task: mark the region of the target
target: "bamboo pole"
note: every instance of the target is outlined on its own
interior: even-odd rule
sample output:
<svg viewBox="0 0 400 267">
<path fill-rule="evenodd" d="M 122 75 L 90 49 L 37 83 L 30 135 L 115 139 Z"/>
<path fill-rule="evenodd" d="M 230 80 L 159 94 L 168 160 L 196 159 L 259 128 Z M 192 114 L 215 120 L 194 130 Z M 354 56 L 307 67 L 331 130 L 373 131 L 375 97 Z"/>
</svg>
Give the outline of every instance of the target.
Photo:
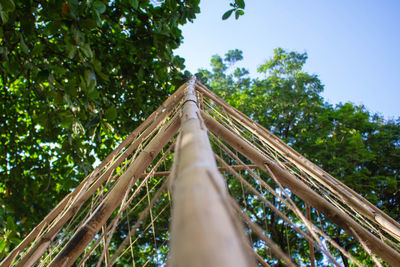
<svg viewBox="0 0 400 267">
<path fill-rule="evenodd" d="M 235 224 L 236 219 L 230 210 L 228 194 L 225 182 L 218 170 L 207 134 L 207 130 L 200 116 L 194 89 L 195 78 L 192 78 L 186 90 L 182 106 L 181 130 L 176 146 L 171 185 L 173 200 L 170 249 L 170 258 L 168 265 L 173 267 L 184 266 L 198 267 L 203 266 L 211 267 L 228 266 L 252 266 L 252 262 L 247 252 L 246 245 L 243 241 L 244 237 L 243 229 L 239 229 Z"/>
<path fill-rule="evenodd" d="M 137 179 L 154 159 L 160 151 L 174 135 L 179 127 L 180 121 L 179 117 L 175 116 L 165 127 L 161 129 L 138 156 L 133 163 L 123 174 L 106 197 L 91 216 L 87 220 L 83 225 L 73 236 L 62 250 L 50 264 L 49 266 L 62 266 L 64 267 L 71 266 L 78 257 L 101 228 L 122 200 L 126 191 L 130 189 L 128 186 L 132 179 Z"/>
<path fill-rule="evenodd" d="M 210 99 L 223 108 L 228 114 L 232 116 L 269 144 L 280 153 L 292 161 L 301 169 L 329 188 L 334 192 L 343 197 L 347 201 L 356 206 L 360 213 L 381 226 L 386 232 L 399 241 L 400 241 L 400 224 L 368 201 L 346 185 L 335 178 L 313 163 L 286 144 L 277 137 L 257 123 L 251 120 L 245 115 L 228 104 L 199 82 L 196 87 L 196 89 Z"/>
<path fill-rule="evenodd" d="M 95 179 L 99 174 L 100 170 L 117 154 L 128 144 L 133 141 L 135 137 L 155 120 L 165 114 L 169 114 L 171 107 L 174 107 L 176 103 L 178 103 L 182 97 L 184 89 L 186 88 L 186 84 L 184 84 L 176 91 L 156 110 L 140 125 L 125 138 L 123 142 L 107 156 L 95 170 L 90 174 L 70 193 L 52 210 L 49 213 L 25 238 L 18 246 L 14 248 L 0 264 L 0 267 L 10 266 L 15 257 L 25 249 L 28 244 L 32 242 L 44 227 L 57 217 L 62 210 L 66 207 L 70 199 L 74 198 L 81 190 L 85 183 L 91 179 Z M 43 244 L 39 244 L 36 248 L 43 246 Z M 49 240 L 45 240 L 41 243 L 45 243 Z"/>
<path fill-rule="evenodd" d="M 308 241 L 310 254 L 310 259 L 311 267 L 315 267 L 315 254 L 314 247 L 313 243 L 309 242 Z M 307 202 L 306 205 L 306 215 L 308 220 L 310 221 L 312 220 L 311 215 L 311 208 L 309 204 Z"/>
<path fill-rule="evenodd" d="M 242 138 L 226 129 L 205 112 L 202 112 L 201 114 L 208 128 L 216 135 L 220 137 L 226 142 L 254 163 L 267 172 L 271 171 L 282 184 L 288 188 L 295 194 L 311 205 L 316 209 L 321 212 L 330 220 L 355 238 L 357 238 L 353 233 L 352 228 L 367 246 L 375 253 L 392 266 L 398 266 L 400 263 L 400 254 L 373 235 L 357 223 L 348 215 L 327 201 L 285 169 L 282 168 L 267 158 L 245 140 Z"/>
</svg>

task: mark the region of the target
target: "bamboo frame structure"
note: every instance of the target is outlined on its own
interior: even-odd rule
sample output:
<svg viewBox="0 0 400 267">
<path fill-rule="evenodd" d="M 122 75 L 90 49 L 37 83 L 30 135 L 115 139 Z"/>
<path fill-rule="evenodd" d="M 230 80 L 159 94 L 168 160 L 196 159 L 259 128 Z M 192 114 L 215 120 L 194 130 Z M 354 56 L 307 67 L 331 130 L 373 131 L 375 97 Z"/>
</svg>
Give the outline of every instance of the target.
<svg viewBox="0 0 400 267">
<path fill-rule="evenodd" d="M 266 158 L 262 155 L 253 147 L 241 138 L 233 133 L 229 131 L 217 122 L 210 116 L 202 111 L 202 116 L 208 128 L 215 134 L 220 137 L 242 154 L 248 158 L 258 166 L 268 172 L 272 172 L 280 182 L 305 201 L 324 214 L 328 218 L 343 229 L 350 235 L 355 236 L 353 231 L 350 229 L 353 229 L 367 245 L 374 252 L 390 264 L 394 266 L 400 262 L 400 254 L 384 243 L 362 227 L 347 215 L 310 189 L 303 183 L 275 163 Z"/>
<path fill-rule="evenodd" d="M 96 264 L 110 266 L 118 264 L 118 260 L 129 248 L 133 258 L 133 246 L 138 238 L 131 240 L 147 217 L 150 221 L 143 231 L 150 228 L 156 244 L 156 224 L 158 216 L 171 205 L 171 217 L 168 266 L 254 266 L 257 260 L 262 266 L 270 266 L 280 262 L 289 266 L 308 264 L 316 266 L 316 252 L 321 252 L 326 259 L 338 267 L 340 263 L 330 251 L 336 248 L 342 258 L 346 258 L 357 265 L 362 265 L 351 253 L 337 243 L 324 231 L 319 213 L 323 214 L 324 220 L 335 224 L 361 245 L 357 247 L 367 253 L 374 264 L 381 265 L 384 261 L 392 266 L 400 266 L 400 224 L 345 185 L 308 160 L 271 133 L 222 100 L 194 78 L 183 85 L 135 130 L 89 175 L 47 215 L 37 227 L 0 263 L 0 267 L 11 266 L 33 266 L 39 262 L 40 266 L 70 266 L 80 259 L 79 266 L 84 266 L 91 256 L 100 256 Z M 288 243 L 289 252 L 275 243 L 267 226 L 263 227 L 259 222 L 277 216 L 300 237 L 310 249 L 310 258 L 303 261 L 291 257 Z M 248 209 L 232 196 L 224 178 L 236 180 L 241 185 L 244 199 L 245 193 L 259 200 L 267 211 Z M 117 227 L 124 221 L 129 227 L 123 235 L 123 241 L 111 248 L 110 244 Z M 130 226 L 128 216 L 145 202 L 149 203 Z M 271 256 L 260 255 L 252 246 L 261 242 Z M 284 210 L 269 201 L 265 194 L 270 194 L 274 200 L 283 204 Z M 295 195 L 301 203 L 298 208 L 291 198 Z M 169 156 L 175 145 L 172 167 Z M 157 182 L 149 189 L 148 183 L 151 179 Z M 254 241 L 251 235 L 259 237 L 258 241 Z M 328 248 L 324 242 L 328 242 L 332 248 Z M 262 180 L 268 175 L 269 182 Z M 162 150 L 168 143 L 170 148 Z M 271 187 L 273 182 L 278 190 Z M 139 196 L 142 188 L 146 191 Z M 259 217 L 265 212 L 266 218 Z M 321 226 L 317 226 L 316 216 Z"/>
<path fill-rule="evenodd" d="M 198 90 L 203 94 L 214 101 L 242 123 L 253 130 L 254 133 L 267 140 L 279 151 L 284 154 L 297 165 L 305 171 L 323 183 L 328 185 L 335 190 L 342 193 L 341 195 L 358 208 L 358 210 L 366 216 L 382 226 L 382 228 L 389 232 L 397 237 L 398 241 L 400 241 L 400 224 L 366 200 L 360 196 L 350 188 L 330 175 L 301 155 L 296 151 L 257 123 L 251 120 L 239 111 L 232 107 L 201 84 L 198 84 Z"/>
<path fill-rule="evenodd" d="M 153 160 L 160 151 L 176 133 L 179 127 L 180 121 L 180 117 L 174 117 L 168 125 L 158 133 L 156 137 L 152 139 L 145 149 L 141 152 L 136 160 L 118 180 L 116 185 L 99 206 L 95 212 L 74 235 L 64 248 L 50 264 L 49 266 L 71 266 L 104 224 L 115 209 L 120 203 L 126 191 L 130 189 L 129 184 L 133 183 L 131 180 L 137 180 L 139 176 Z"/>
</svg>

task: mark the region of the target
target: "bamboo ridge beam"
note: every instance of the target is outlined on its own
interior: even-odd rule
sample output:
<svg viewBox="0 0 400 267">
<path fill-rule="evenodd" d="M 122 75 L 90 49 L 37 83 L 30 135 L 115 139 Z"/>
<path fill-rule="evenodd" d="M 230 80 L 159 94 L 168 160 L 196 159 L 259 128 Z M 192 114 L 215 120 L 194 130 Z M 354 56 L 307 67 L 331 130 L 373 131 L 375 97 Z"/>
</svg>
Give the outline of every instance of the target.
<svg viewBox="0 0 400 267">
<path fill-rule="evenodd" d="M 218 170 L 207 134 L 207 130 L 201 118 L 194 87 L 195 78 L 192 78 L 186 90 L 182 106 L 181 130 L 177 141 L 173 166 L 171 187 L 173 200 L 170 249 L 170 259 L 167 266 L 179 267 L 184 266 L 200 267 L 241 266 L 253 266 L 246 245 L 243 240 L 245 239 L 243 229 L 239 229 L 235 223 L 236 219 L 229 207 L 229 199 L 225 182 Z"/>
<path fill-rule="evenodd" d="M 161 150 L 176 133 L 180 123 L 180 118 L 176 116 L 164 127 L 163 127 L 138 156 L 133 163 L 123 174 L 106 197 L 91 216 L 87 220 L 83 225 L 73 236 L 62 250 L 50 264 L 49 266 L 55 267 L 62 266 L 64 267 L 71 266 L 98 232 L 122 200 L 127 190 L 130 189 L 129 185 L 137 179 L 154 159 Z"/>
<path fill-rule="evenodd" d="M 372 234 L 356 222 L 348 215 L 334 206 L 315 192 L 289 172 L 276 164 L 267 158 L 245 140 L 225 128 L 207 113 L 203 112 L 201 114 L 208 128 L 216 135 L 220 137 L 239 152 L 268 173 L 271 171 L 282 184 L 288 188 L 295 194 L 306 202 L 310 203 L 313 207 L 324 214 L 327 218 L 340 227 L 357 240 L 359 236 L 370 249 L 388 263 L 393 266 L 398 266 L 400 263 L 400 254 Z M 353 230 L 356 232 L 357 236 L 355 236 Z"/>
<path fill-rule="evenodd" d="M 248 168 L 253 169 L 258 169 L 260 168 L 256 165 L 231 165 L 233 166 L 228 166 L 235 170 L 247 170 Z M 166 176 L 170 175 L 171 172 L 169 171 L 162 171 L 158 172 L 154 172 L 152 175 L 153 177 Z M 229 169 L 225 167 L 218 167 L 218 171 L 229 171 Z M 140 178 L 143 178 L 150 174 L 151 173 L 145 173 L 141 175 Z"/>
</svg>

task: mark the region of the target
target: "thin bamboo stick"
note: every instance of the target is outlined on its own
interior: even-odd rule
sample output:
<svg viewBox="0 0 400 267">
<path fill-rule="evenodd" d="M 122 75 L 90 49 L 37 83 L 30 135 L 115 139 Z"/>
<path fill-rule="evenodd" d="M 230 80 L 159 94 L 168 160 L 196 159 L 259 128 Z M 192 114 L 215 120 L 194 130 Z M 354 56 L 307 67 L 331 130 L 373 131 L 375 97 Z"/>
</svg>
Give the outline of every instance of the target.
<svg viewBox="0 0 400 267">
<path fill-rule="evenodd" d="M 58 255 L 49 265 L 54 267 L 61 265 L 64 267 L 71 266 L 79 256 L 100 229 L 106 222 L 109 217 L 115 209 L 120 204 L 125 192 L 129 189 L 127 185 L 131 182 L 131 179 L 137 179 L 154 159 L 159 152 L 164 147 L 177 131 L 181 120 L 176 116 L 163 128 L 156 135 L 149 143 L 146 147 L 138 156 L 133 163 L 118 180 L 113 188 L 92 215 L 74 235 Z"/>
<path fill-rule="evenodd" d="M 308 241 L 310 254 L 310 259 L 311 267 L 315 267 L 315 256 L 314 247 L 313 243 L 309 242 Z M 306 215 L 308 220 L 311 221 L 311 209 L 310 205 L 306 203 Z"/>
<path fill-rule="evenodd" d="M 343 229 L 349 234 L 353 236 L 353 231 L 349 230 L 351 226 L 358 235 L 365 243 L 368 247 L 384 260 L 391 265 L 396 266 L 400 264 L 400 254 L 373 235 L 357 223 L 345 213 L 334 206 L 315 192 L 285 169 L 282 168 L 267 158 L 246 141 L 237 135 L 229 131 L 223 127 L 210 116 L 206 113 L 202 111 L 202 116 L 208 128 L 216 135 L 222 138 L 226 142 L 261 168 L 268 172 L 271 171 L 275 174 L 280 183 L 281 183 L 290 189 L 296 195 L 312 205 L 316 209 L 325 214 L 326 217 Z"/>
<path fill-rule="evenodd" d="M 170 258 L 168 265 L 173 267 L 184 266 L 198 267 L 203 266 L 213 267 L 222 266 L 252 266 L 253 261 L 248 257 L 246 246 L 243 242 L 244 237 L 243 229 L 238 229 L 235 224 L 236 219 L 230 211 L 228 194 L 225 182 L 218 170 L 207 134 L 207 130 L 200 116 L 194 89 L 195 78 L 191 78 L 183 99 L 181 131 L 177 142 L 172 175 L 173 179 L 171 183 L 173 200 L 170 249 Z"/>
<path fill-rule="evenodd" d="M 228 104 L 200 83 L 197 83 L 196 89 L 223 108 L 228 113 L 263 139 L 283 155 L 296 163 L 297 166 L 323 184 L 329 187 L 333 191 L 340 195 L 349 202 L 358 208 L 359 212 L 376 223 L 382 226 L 383 229 L 393 237 L 399 241 L 400 241 L 400 224 L 392 218 L 372 204 L 367 200 L 359 195 L 353 190 L 304 157 L 292 148 L 284 143 L 277 137 L 257 123 L 248 118 L 248 117 Z"/>
</svg>

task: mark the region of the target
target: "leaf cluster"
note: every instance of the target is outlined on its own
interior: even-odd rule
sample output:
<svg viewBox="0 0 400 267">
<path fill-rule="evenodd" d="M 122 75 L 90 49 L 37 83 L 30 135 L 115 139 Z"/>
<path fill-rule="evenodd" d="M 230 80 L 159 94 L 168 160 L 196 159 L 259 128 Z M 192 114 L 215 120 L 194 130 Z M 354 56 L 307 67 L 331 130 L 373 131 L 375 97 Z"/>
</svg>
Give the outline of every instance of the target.
<svg viewBox="0 0 400 267">
<path fill-rule="evenodd" d="M 179 46 L 183 37 L 179 26 L 193 20 L 199 11 L 199 0 L 179 1 L 166 0 L 161 2 L 130 0 L 91 0 L 87 1 L 69 0 L 29 0 L 25 1 L 1 0 L 0 7 L 0 204 L 5 210 L 0 219 L 2 229 L 0 238 L 16 245 L 17 241 L 5 236 L 10 229 L 24 236 L 43 218 L 60 199 L 79 183 L 83 176 L 91 171 L 94 163 L 103 158 L 131 131 L 141 123 L 183 80 L 181 71 L 184 67 L 184 59 L 173 55 L 173 50 Z M 0 258 L 10 248 L 0 242 Z M 16 224 L 15 229 L 10 226 L 8 217 Z"/>
<path fill-rule="evenodd" d="M 230 3 L 230 5 L 232 8 L 227 11 L 222 15 L 222 19 L 225 20 L 227 20 L 234 12 L 236 21 L 240 16 L 244 15 L 245 3 L 245 1 L 243 0 L 234 0 L 234 2 Z"/>
</svg>

